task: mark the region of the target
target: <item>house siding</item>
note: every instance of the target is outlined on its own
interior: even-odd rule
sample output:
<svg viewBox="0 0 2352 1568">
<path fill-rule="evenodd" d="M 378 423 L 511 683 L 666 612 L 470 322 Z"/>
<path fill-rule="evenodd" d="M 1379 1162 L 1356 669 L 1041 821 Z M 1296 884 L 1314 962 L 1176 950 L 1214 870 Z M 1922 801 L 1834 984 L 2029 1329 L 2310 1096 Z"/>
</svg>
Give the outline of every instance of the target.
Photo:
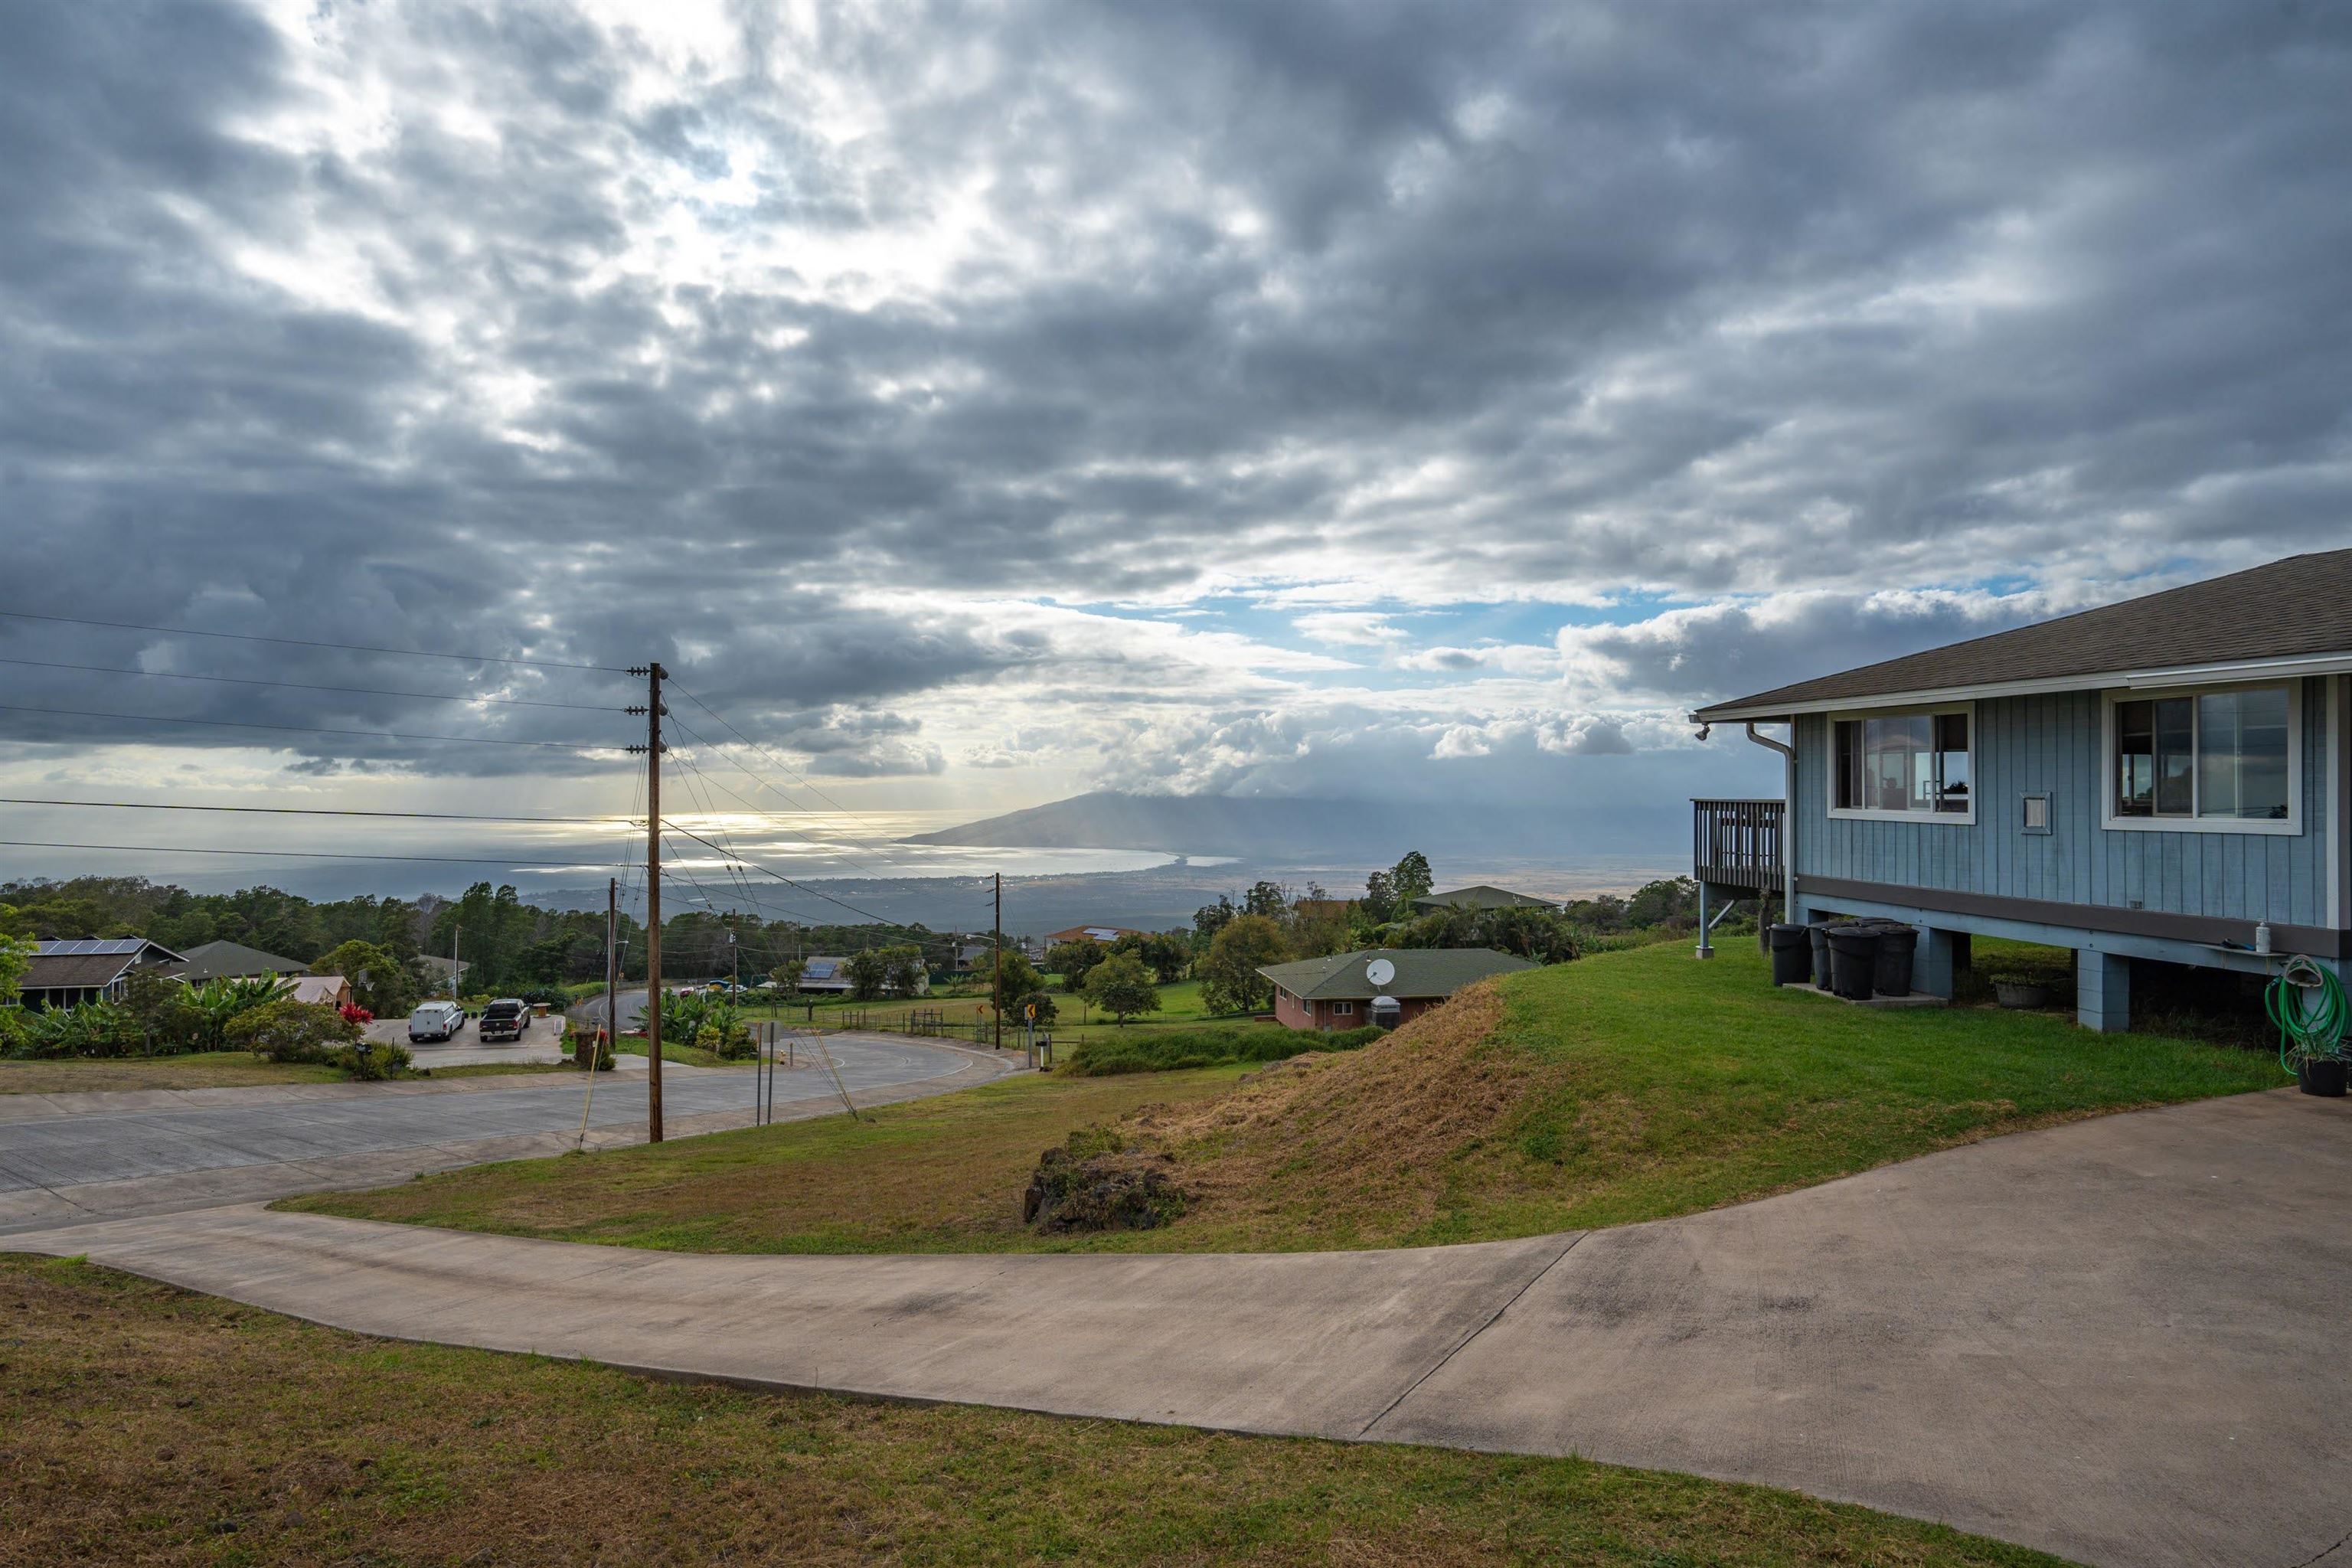
<svg viewBox="0 0 2352 1568">
<path fill-rule="evenodd" d="M 2300 730 L 2301 831 L 2294 835 L 2117 830 L 2101 826 L 2105 780 L 2102 692 L 2091 690 L 1989 700 L 1977 702 L 1974 771 L 1978 820 L 1973 825 L 1834 818 L 1827 815 L 1831 722 L 1827 715 L 1802 715 L 1797 721 L 1796 860 L 1799 876 L 2302 926 L 2334 925 L 2329 897 L 2342 810 L 2331 795 L 2327 703 L 2336 681 L 2303 680 L 2294 714 Z M 2031 792 L 2050 796 L 2050 833 L 2028 835 L 2020 828 L 2021 798 Z"/>
</svg>

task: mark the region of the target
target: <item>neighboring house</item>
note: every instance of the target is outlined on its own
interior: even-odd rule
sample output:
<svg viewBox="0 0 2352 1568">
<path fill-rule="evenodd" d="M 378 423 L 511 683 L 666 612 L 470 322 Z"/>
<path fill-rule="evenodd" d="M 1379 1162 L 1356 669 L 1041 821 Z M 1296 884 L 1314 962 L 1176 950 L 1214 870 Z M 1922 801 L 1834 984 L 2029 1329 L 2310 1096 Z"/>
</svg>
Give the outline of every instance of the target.
<svg viewBox="0 0 2352 1568">
<path fill-rule="evenodd" d="M 1042 940 L 1046 949 L 1062 943 L 1087 940 L 1108 946 L 1123 936 L 1149 934 L 1133 929 L 1108 925 L 1082 925 L 1050 933 Z"/>
<path fill-rule="evenodd" d="M 850 994 L 854 989 L 846 957 L 814 956 L 806 959 L 798 986 L 799 992 L 810 994 Z M 928 974 L 918 978 L 916 994 L 927 994 L 929 989 Z"/>
<path fill-rule="evenodd" d="M 166 971 L 183 962 L 183 956 L 144 938 L 79 939 L 37 942 L 19 985 L 19 999 L 23 1005 L 39 1008 L 70 1007 L 92 1001 L 120 999 L 129 975 L 137 969 L 161 967 Z"/>
<path fill-rule="evenodd" d="M 348 979 L 339 975 L 297 977 L 290 980 L 290 989 L 282 994 L 285 999 L 307 1003 L 322 1004 L 339 1008 L 352 1005 L 352 991 Z"/>
<path fill-rule="evenodd" d="M 1446 892 L 1435 893 L 1412 900 L 1412 909 L 1425 913 L 1446 910 L 1483 910 L 1510 908 L 1539 909 L 1557 912 L 1560 907 L 1557 902 L 1521 894 L 1488 885 L 1475 885 Z"/>
<path fill-rule="evenodd" d="M 952 967 L 958 973 L 968 973 L 992 964 L 994 949 L 993 944 L 986 942 L 966 942 L 957 948 Z"/>
<path fill-rule="evenodd" d="M 1371 1002 L 1380 997 L 1392 998 L 1401 1005 L 1400 1023 L 1444 1002 L 1464 986 L 1486 976 L 1537 967 L 1530 961 L 1486 949 L 1384 949 L 1363 951 L 1264 967 L 1256 972 L 1274 984 L 1276 1021 L 1296 1029 L 1349 1029 L 1370 1023 Z"/>
<path fill-rule="evenodd" d="M 451 990 L 453 972 L 458 987 L 462 988 L 464 978 L 472 966 L 470 961 L 454 961 L 445 956 L 424 954 L 412 961 L 429 977 L 431 990 L 436 994 L 446 994 Z"/>
<path fill-rule="evenodd" d="M 215 941 L 186 949 L 183 962 L 171 971 L 173 977 L 193 984 L 216 978 L 243 979 L 269 975 L 292 976 L 307 973 L 308 964 L 231 942 Z"/>
<path fill-rule="evenodd" d="M 2352 976 L 2352 807 L 2343 756 L 2352 702 L 2352 550 L 2311 554 L 2043 623 L 1707 706 L 1691 715 L 1701 726 L 1746 723 L 1750 738 L 1784 754 L 1784 800 L 1696 800 L 1695 876 L 1715 898 L 1781 892 L 1798 921 L 1832 912 L 1897 918 L 1921 928 L 1913 988 L 1947 996 L 1971 933 L 2075 948 L 2078 1020 L 2104 1031 L 2128 1027 L 2131 964 L 2137 959 L 2264 974 L 2296 952 Z M 1790 724 L 1792 745 L 1755 734 L 1758 723 Z"/>
</svg>

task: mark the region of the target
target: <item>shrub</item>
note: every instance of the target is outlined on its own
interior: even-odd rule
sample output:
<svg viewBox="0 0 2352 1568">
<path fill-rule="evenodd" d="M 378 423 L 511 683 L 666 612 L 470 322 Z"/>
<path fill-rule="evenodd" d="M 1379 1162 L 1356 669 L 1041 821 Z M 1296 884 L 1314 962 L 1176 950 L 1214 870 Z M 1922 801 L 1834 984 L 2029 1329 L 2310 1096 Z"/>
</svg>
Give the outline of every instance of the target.
<svg viewBox="0 0 2352 1568">
<path fill-rule="evenodd" d="M 100 1000 L 68 1008 L 23 1012 L 20 1016 L 23 1038 L 16 1053 L 39 1058 L 127 1057 L 139 1054 L 144 1048 L 144 1034 L 136 1016 L 126 1008 Z"/>
<path fill-rule="evenodd" d="M 1162 1005 L 1150 973 L 1139 960 L 1127 953 L 1106 958 L 1088 973 L 1083 992 L 1096 1006 L 1111 1015 L 1122 1026 L 1129 1016 L 1160 1010 Z"/>
<path fill-rule="evenodd" d="M 365 1050 L 358 1043 L 333 1048 L 328 1059 L 353 1079 L 366 1081 L 383 1080 L 399 1077 L 413 1067 L 413 1058 L 406 1046 L 396 1042 L 371 1042 Z"/>
<path fill-rule="evenodd" d="M 359 1040 L 362 1029 L 330 1005 L 281 999 L 242 1012 L 228 1023 L 225 1037 L 233 1047 L 251 1050 L 264 1059 L 277 1062 L 341 1064 L 335 1053 Z"/>
<path fill-rule="evenodd" d="M 1347 1031 L 1310 1032 L 1272 1026 L 1156 1029 L 1083 1040 L 1071 1050 L 1065 1070 L 1080 1076 L 1108 1076 L 1133 1072 L 1175 1070 L 1240 1062 L 1262 1062 L 1284 1059 L 1307 1051 L 1342 1051 L 1361 1048 L 1385 1032 L 1371 1026 Z"/>
</svg>

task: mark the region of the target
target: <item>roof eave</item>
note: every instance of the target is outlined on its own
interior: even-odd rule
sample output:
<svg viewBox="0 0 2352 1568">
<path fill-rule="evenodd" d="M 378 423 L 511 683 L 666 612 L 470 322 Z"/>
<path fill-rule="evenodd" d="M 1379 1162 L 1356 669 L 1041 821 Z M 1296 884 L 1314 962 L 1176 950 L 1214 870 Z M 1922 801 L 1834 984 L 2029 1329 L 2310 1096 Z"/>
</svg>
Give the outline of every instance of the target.
<svg viewBox="0 0 2352 1568">
<path fill-rule="evenodd" d="M 2252 680 L 2352 672 L 2352 651 L 2283 658 L 2221 662 L 2084 673 L 2025 680 L 1924 688 L 1798 700 L 1743 699 L 1694 710 L 1687 717 L 1691 723 L 1705 725 L 1748 721 L 1786 721 L 1797 715 L 2118 687 L 2146 689 L 2213 681 Z"/>
</svg>

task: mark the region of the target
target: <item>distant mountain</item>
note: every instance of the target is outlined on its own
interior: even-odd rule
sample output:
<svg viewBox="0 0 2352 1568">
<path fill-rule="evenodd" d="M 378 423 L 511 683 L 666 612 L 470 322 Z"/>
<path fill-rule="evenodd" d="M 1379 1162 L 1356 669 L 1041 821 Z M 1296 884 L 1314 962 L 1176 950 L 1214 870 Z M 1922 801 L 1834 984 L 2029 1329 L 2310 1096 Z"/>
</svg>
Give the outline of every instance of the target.
<svg viewBox="0 0 2352 1568">
<path fill-rule="evenodd" d="M 1687 829 L 1684 810 L 1613 811 L 1461 809 L 1364 800 L 1146 795 L 1096 792 L 912 837 L 913 843 L 959 847 L 1152 849 L 1171 854 L 1224 857 L 1276 864 L 1329 860 L 1382 865 L 1411 847 L 1433 855 L 1510 851 L 1531 854 L 1601 851 L 1612 854 L 1678 847 Z"/>
</svg>

